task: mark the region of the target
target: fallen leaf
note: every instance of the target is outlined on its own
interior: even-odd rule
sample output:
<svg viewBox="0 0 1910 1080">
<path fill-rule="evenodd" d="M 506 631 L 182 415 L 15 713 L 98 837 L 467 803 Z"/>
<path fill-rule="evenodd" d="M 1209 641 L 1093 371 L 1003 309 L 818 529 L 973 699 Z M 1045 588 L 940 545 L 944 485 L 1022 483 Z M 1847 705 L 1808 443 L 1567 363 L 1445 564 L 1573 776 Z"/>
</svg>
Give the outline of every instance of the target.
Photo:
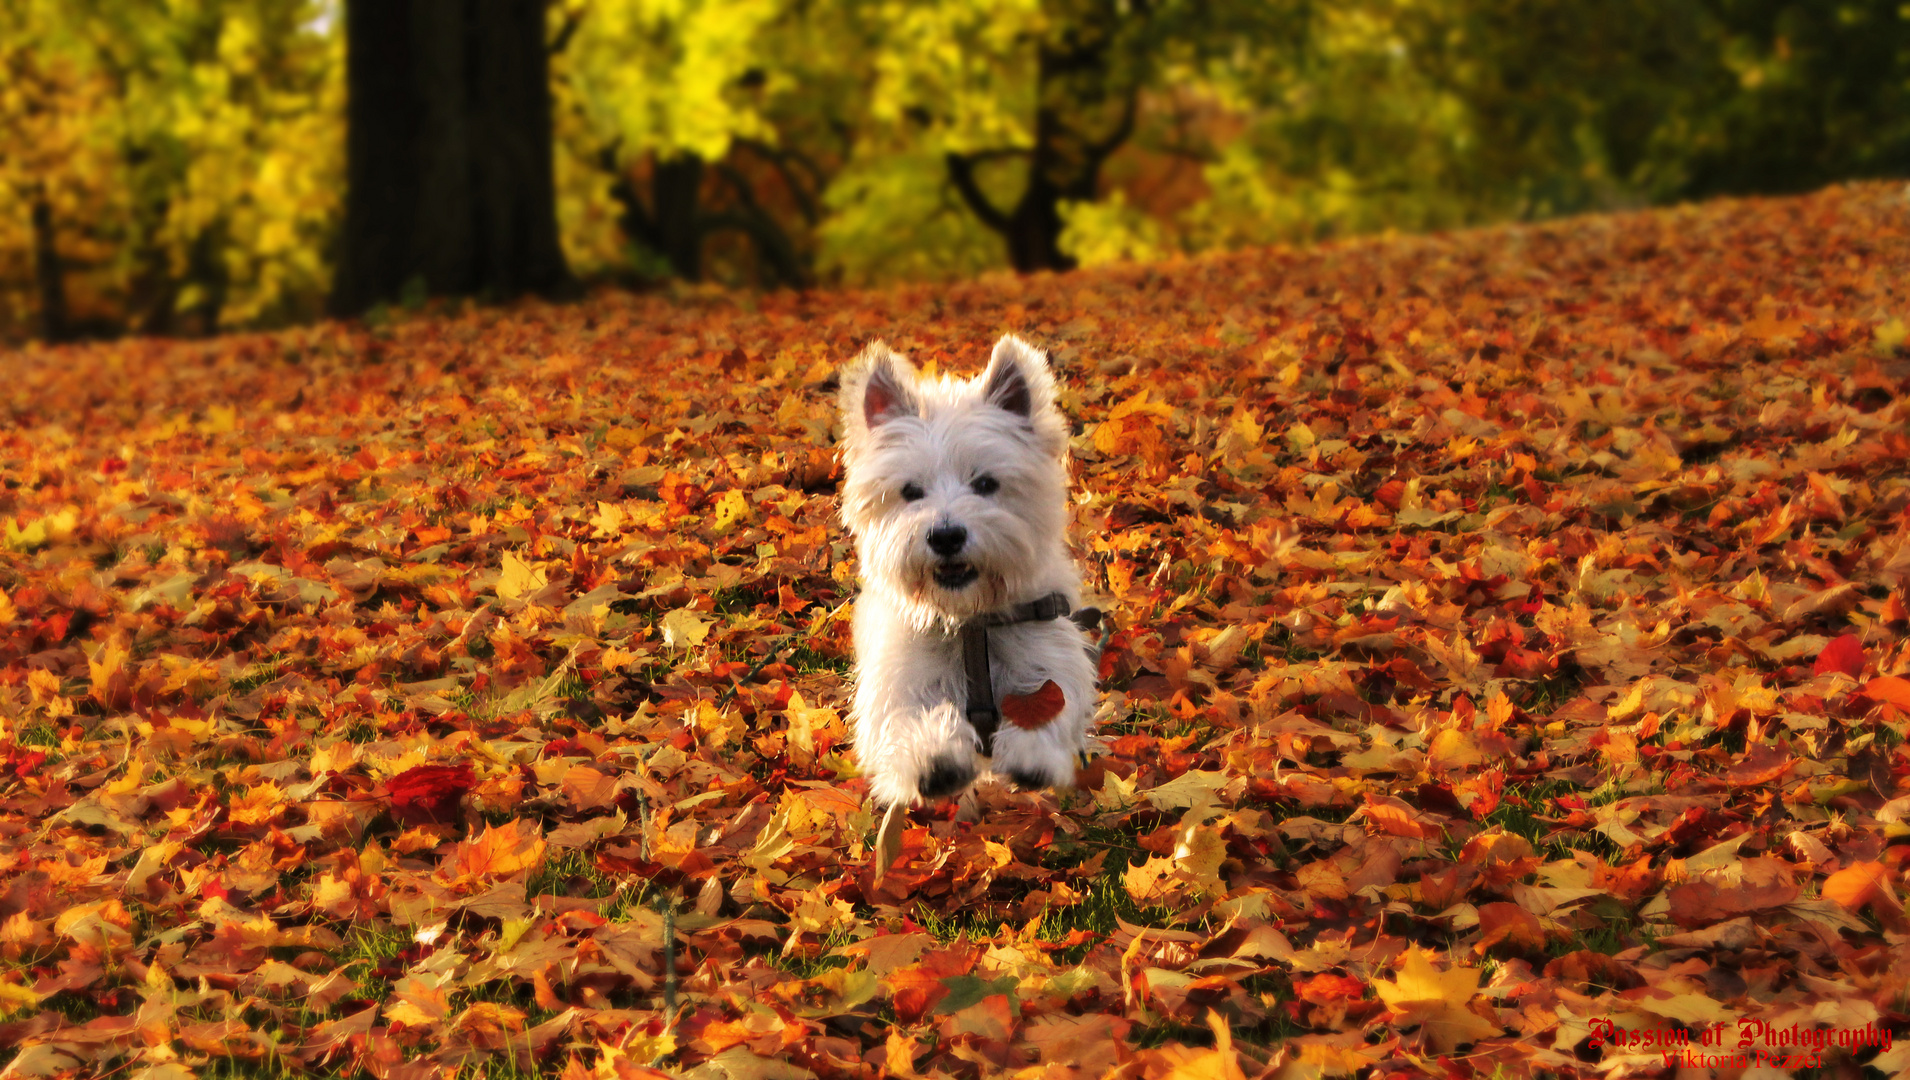
<svg viewBox="0 0 1910 1080">
<path fill-rule="evenodd" d="M 1827 645 L 1814 662 L 1812 670 L 1814 675 L 1821 675 L 1835 671 L 1854 677 L 1861 675 L 1865 662 L 1865 654 L 1858 637 L 1853 634 L 1845 634 L 1834 639 Z"/>
<path fill-rule="evenodd" d="M 1025 730 L 1034 730 L 1044 726 L 1060 714 L 1065 704 L 1064 691 L 1052 680 L 1047 680 L 1038 690 L 1026 695 L 1009 694 L 1002 697 L 1000 708 L 1003 716 L 1016 726 Z"/>
<path fill-rule="evenodd" d="M 1429 951 L 1409 948 L 1394 980 L 1374 980 L 1373 988 L 1402 1027 L 1421 1026 L 1433 1048 L 1441 1053 L 1449 1053 L 1461 1046 L 1500 1034 L 1500 1026 L 1471 1010 L 1469 1006 L 1476 996 L 1482 972 L 1478 969 L 1456 967 L 1442 973 L 1432 965 Z"/>
</svg>

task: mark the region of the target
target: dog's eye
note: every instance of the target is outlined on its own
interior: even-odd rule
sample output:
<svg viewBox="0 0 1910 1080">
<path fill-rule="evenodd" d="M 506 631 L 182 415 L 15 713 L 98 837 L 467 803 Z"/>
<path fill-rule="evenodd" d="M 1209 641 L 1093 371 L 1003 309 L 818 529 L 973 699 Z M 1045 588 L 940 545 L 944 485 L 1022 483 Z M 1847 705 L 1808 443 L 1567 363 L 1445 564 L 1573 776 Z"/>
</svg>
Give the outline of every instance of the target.
<svg viewBox="0 0 1910 1080">
<path fill-rule="evenodd" d="M 904 500 L 908 502 L 913 502 L 919 500 L 924 497 L 924 491 L 920 486 L 913 483 L 908 483 L 903 486 L 901 490 L 901 495 Z"/>
<path fill-rule="evenodd" d="M 1000 486 L 999 482 L 991 476 L 984 475 L 975 479 L 971 485 L 972 490 L 979 495 L 986 496 L 991 495 L 998 491 Z"/>
</svg>

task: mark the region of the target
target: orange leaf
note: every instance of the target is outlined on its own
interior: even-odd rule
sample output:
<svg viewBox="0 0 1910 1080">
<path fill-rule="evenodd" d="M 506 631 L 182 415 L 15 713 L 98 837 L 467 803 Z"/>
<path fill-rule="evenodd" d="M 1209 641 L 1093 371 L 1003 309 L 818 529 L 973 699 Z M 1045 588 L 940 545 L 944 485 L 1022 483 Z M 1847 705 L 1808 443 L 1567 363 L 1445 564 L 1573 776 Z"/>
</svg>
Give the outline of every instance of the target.
<svg viewBox="0 0 1910 1080">
<path fill-rule="evenodd" d="M 1858 862 L 1827 877 L 1822 887 L 1822 895 L 1850 911 L 1854 912 L 1879 901 L 1894 905 L 1889 882 L 1889 871 L 1880 862 Z"/>
<path fill-rule="evenodd" d="M 505 877 L 534 869 L 542 864 L 546 846 L 534 824 L 527 825 L 519 818 L 498 826 L 489 826 L 477 838 L 461 842 L 454 851 L 452 864 L 460 875 Z"/>
<path fill-rule="evenodd" d="M 1364 995 L 1365 983 L 1354 978 L 1329 972 L 1320 974 L 1294 984 L 1294 992 L 1300 999 L 1316 1004 L 1325 1005 L 1340 1001 L 1359 1001 Z"/>
<path fill-rule="evenodd" d="M 1790 755 L 1774 747 L 1759 745 L 1750 749 L 1741 760 L 1725 771 L 1724 779 L 1733 786 L 1751 786 L 1776 780 L 1790 771 L 1795 766 L 1795 759 Z"/>
<path fill-rule="evenodd" d="M 1415 839 L 1433 839 L 1444 835 L 1441 827 L 1425 818 L 1417 811 L 1402 801 L 1386 796 L 1369 796 L 1359 812 L 1382 833 Z"/>
<path fill-rule="evenodd" d="M 893 972 L 887 977 L 892 993 L 892 1000 L 898 1017 L 906 1023 L 912 1023 L 918 1020 L 950 992 L 939 973 L 919 967 L 908 967 Z"/>
<path fill-rule="evenodd" d="M 1799 889 L 1791 878 L 1792 865 L 1774 857 L 1741 860 L 1737 875 L 1709 874 L 1671 888 L 1667 894 L 1672 920 L 1683 927 L 1698 928 L 1754 912 L 1782 906 L 1796 899 Z"/>
<path fill-rule="evenodd" d="M 1910 710 L 1910 681 L 1894 676 L 1878 676 L 1865 685 L 1864 695 L 1874 700 L 1887 702 L 1905 710 Z"/>
<path fill-rule="evenodd" d="M 1039 689 L 1029 695 L 1005 695 L 1001 704 L 1002 715 L 1015 725 L 1025 730 L 1033 730 L 1044 726 L 1058 716 L 1065 704 L 1065 696 L 1060 687 L 1052 680 L 1047 680 Z"/>
<path fill-rule="evenodd" d="M 1545 937 L 1542 926 L 1536 916 L 1515 904 L 1501 902 L 1480 905 L 1477 909 L 1482 936 L 1474 949 L 1479 953 L 1484 954 L 1494 945 L 1504 943 L 1515 949 L 1536 951 L 1544 949 Z"/>
</svg>

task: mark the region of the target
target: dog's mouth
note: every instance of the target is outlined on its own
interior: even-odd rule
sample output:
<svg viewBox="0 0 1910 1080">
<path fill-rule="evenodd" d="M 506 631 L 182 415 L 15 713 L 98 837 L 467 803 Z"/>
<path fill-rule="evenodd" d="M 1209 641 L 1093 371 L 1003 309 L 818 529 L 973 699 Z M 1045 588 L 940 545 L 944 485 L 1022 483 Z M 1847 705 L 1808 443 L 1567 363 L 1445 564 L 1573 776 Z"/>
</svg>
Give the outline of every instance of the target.
<svg viewBox="0 0 1910 1080">
<path fill-rule="evenodd" d="M 980 572 L 969 563 L 958 561 L 946 561 L 938 564 L 932 574 L 935 583 L 942 588 L 950 590 L 958 590 L 967 586 L 978 578 Z"/>
</svg>

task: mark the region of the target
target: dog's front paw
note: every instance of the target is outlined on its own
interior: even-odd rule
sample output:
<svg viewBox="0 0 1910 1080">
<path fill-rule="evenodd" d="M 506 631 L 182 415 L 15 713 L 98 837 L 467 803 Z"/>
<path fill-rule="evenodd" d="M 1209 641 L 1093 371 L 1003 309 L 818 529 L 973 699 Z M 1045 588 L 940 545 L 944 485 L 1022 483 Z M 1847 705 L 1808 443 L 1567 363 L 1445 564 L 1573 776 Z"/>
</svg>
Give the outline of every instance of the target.
<svg viewBox="0 0 1910 1080">
<path fill-rule="evenodd" d="M 1061 783 L 1051 778 L 1045 773 L 1036 770 L 1016 768 L 1008 770 L 1008 779 L 1021 791 L 1035 791 L 1060 786 Z"/>
<path fill-rule="evenodd" d="M 937 799 L 952 795 L 966 788 L 974 779 L 975 771 L 970 763 L 950 757 L 942 757 L 932 761 L 917 783 L 918 794 L 924 799 Z"/>
<path fill-rule="evenodd" d="M 1076 774 L 1076 752 L 1050 739 L 1029 738 L 1003 739 L 998 736 L 997 754 L 992 763 L 992 771 L 1005 777 L 1021 790 L 1035 790 L 1072 787 Z"/>
</svg>

